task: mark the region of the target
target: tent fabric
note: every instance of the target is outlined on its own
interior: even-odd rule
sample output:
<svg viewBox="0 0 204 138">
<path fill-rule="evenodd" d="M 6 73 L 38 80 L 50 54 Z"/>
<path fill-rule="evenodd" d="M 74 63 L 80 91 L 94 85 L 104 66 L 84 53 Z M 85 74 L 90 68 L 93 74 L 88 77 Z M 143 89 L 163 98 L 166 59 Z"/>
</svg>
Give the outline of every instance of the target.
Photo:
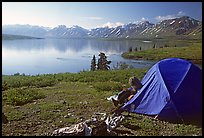
<svg viewBox="0 0 204 138">
<path fill-rule="evenodd" d="M 178 119 L 187 120 L 197 117 L 202 117 L 202 72 L 200 68 L 188 61 L 183 59 L 177 58 L 168 58 L 162 60 L 158 62 L 150 68 L 150 70 L 146 73 L 141 82 L 143 86 L 126 104 L 121 108 L 130 112 L 149 115 L 157 115 L 164 119 Z"/>
</svg>

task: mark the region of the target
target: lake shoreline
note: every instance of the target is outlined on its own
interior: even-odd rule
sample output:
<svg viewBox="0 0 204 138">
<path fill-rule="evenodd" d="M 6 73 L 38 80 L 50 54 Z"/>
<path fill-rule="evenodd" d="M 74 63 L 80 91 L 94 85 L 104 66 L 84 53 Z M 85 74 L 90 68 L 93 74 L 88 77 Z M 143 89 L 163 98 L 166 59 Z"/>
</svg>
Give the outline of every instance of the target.
<svg viewBox="0 0 204 138">
<path fill-rule="evenodd" d="M 202 52 L 201 40 L 178 40 L 172 41 L 168 40 L 146 41 L 131 40 L 117 41 L 107 41 L 95 39 L 94 40 L 76 39 L 20 39 L 18 40 L 8 40 L 2 41 L 2 74 L 8 74 L 23 73 L 33 75 L 42 74 L 59 73 L 63 73 L 67 72 L 76 73 L 82 71 L 86 71 L 90 70 L 91 60 L 94 55 L 97 57 L 100 52 L 104 52 L 111 63 L 110 66 L 117 66 L 121 62 L 126 63 L 130 66 L 137 68 L 150 67 L 156 61 L 158 61 L 164 58 L 173 57 L 176 56 L 169 53 L 175 53 L 178 51 L 171 48 L 175 47 L 181 53 L 177 53 L 177 57 L 178 57 L 190 60 L 196 59 L 192 62 L 200 64 L 202 62 L 202 57 L 201 50 Z M 134 57 L 130 57 L 121 56 L 122 53 L 125 53 L 131 49 L 133 51 L 130 55 Z M 147 49 L 154 50 L 154 52 L 147 52 L 149 50 Z M 138 59 L 143 59 L 144 61 L 138 61 Z M 131 55 L 133 53 L 138 53 L 135 55 Z M 166 50 L 168 49 L 173 49 L 171 50 Z M 136 50 L 138 52 L 133 52 Z M 195 45 L 191 47 L 191 45 Z M 146 53 L 142 53 L 145 51 Z M 181 56 L 183 53 L 183 57 Z"/>
<path fill-rule="evenodd" d="M 166 47 L 154 48 L 142 51 L 136 51 L 126 52 L 120 55 L 122 56 L 122 57 L 127 59 L 142 60 L 158 61 L 167 58 L 181 58 L 190 61 L 195 64 L 202 66 L 202 43 L 200 42 L 195 42 L 197 43 L 192 43 L 191 46 L 181 47 L 176 47 L 170 46 L 172 47 Z"/>
</svg>

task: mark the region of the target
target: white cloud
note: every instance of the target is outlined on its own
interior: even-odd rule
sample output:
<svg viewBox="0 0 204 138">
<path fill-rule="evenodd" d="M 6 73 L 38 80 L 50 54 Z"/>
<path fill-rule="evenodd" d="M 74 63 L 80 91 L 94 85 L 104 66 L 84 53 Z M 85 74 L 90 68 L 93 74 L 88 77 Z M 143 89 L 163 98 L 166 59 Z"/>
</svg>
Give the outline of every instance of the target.
<svg viewBox="0 0 204 138">
<path fill-rule="evenodd" d="M 148 21 L 148 18 L 142 17 L 141 21 Z"/>
<path fill-rule="evenodd" d="M 177 14 L 178 16 L 182 16 L 186 15 L 183 11 L 179 11 Z"/>
<path fill-rule="evenodd" d="M 154 18 L 158 21 L 161 21 L 169 19 L 177 18 L 185 15 L 186 14 L 182 11 L 180 11 L 176 14 L 169 15 L 163 16 L 158 16 Z"/>
<path fill-rule="evenodd" d="M 154 18 L 158 21 L 163 21 L 164 20 L 176 18 L 176 16 L 174 15 L 169 15 L 165 16 L 158 16 Z"/>
<path fill-rule="evenodd" d="M 143 16 L 140 20 L 136 21 L 135 21 L 132 23 L 138 24 L 145 21 L 149 21 L 149 19 L 144 17 Z"/>
<path fill-rule="evenodd" d="M 110 23 L 112 22 L 108 22 L 100 26 L 97 26 L 97 28 L 100 27 L 106 27 L 111 28 L 124 25 L 124 23 L 120 22 Z"/>
<path fill-rule="evenodd" d="M 105 18 L 92 16 L 90 17 L 84 17 L 82 18 L 93 20 L 103 20 Z"/>
</svg>

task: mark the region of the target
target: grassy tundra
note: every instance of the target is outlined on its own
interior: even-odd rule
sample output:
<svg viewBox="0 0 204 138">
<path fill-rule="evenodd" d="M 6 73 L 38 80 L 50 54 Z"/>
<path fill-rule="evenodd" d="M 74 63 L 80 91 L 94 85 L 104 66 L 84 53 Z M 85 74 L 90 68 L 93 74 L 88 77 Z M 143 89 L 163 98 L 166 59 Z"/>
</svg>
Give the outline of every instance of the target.
<svg viewBox="0 0 204 138">
<path fill-rule="evenodd" d="M 94 113 L 101 112 L 109 113 L 114 109 L 114 105 L 109 101 L 106 98 L 116 93 L 125 87 L 129 87 L 128 81 L 129 77 L 135 75 L 141 80 L 148 70 L 149 69 L 129 69 L 125 70 L 95 71 L 88 71 L 77 73 L 68 73 L 52 74 L 31 76 L 21 75 L 9 75 L 11 76 L 3 75 L 2 78 L 2 112 L 4 112 L 10 122 L 2 125 L 2 135 L 7 136 L 17 136 L 21 135 L 24 136 L 28 135 L 31 136 L 48 135 L 56 129 L 69 126 L 76 123 L 89 119 Z M 125 112 L 126 118 L 110 135 L 127 136 L 143 136 L 184 135 L 202 135 L 202 127 L 184 124 L 177 124 L 156 120 L 149 117 L 131 113 L 128 117 Z"/>
</svg>

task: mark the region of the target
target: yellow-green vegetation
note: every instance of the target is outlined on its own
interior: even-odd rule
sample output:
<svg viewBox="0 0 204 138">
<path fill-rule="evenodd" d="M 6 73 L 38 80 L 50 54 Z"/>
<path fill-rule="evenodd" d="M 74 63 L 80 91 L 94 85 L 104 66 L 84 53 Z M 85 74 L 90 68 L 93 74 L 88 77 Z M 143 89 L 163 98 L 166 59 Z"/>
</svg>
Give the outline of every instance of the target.
<svg viewBox="0 0 204 138">
<path fill-rule="evenodd" d="M 36 89 L 32 89 L 32 88 L 29 89 L 25 88 L 27 89 L 21 88 L 17 88 L 15 89 L 10 89 L 4 94 L 6 95 L 4 100 L 7 101 L 8 104 L 15 105 L 22 105 L 33 101 L 34 100 L 38 99 L 43 98 L 46 96 L 44 95 L 43 94 L 38 92 Z"/>
<path fill-rule="evenodd" d="M 128 52 L 121 55 L 126 58 L 137 59 L 153 60 L 158 61 L 162 59 L 173 57 L 178 58 L 182 58 L 191 61 L 196 64 L 201 64 L 202 66 L 202 42 L 187 41 L 188 45 L 190 45 L 191 46 L 181 47 L 174 47 L 175 43 L 172 42 L 172 43 L 171 47 L 155 48 L 142 51 L 132 52 Z"/>
<path fill-rule="evenodd" d="M 131 117 L 128 118 L 122 122 L 122 125 L 125 126 L 125 129 L 121 128 L 123 127 L 118 128 L 118 132 L 123 131 L 129 136 L 130 136 L 134 134 L 134 136 L 199 136 L 203 135 L 199 132 L 201 132 L 201 128 L 196 127 L 192 125 L 179 124 L 175 124 L 162 121 L 158 120 L 153 119 L 155 118 L 149 118 L 151 117 L 135 114 L 131 114 Z"/>
<path fill-rule="evenodd" d="M 7 117 L 10 123 L 2 124 L 2 135 L 7 136 L 17 136 L 21 135 L 25 136 L 27 135 L 32 136 L 47 135 L 51 133 L 56 129 L 69 126 L 86 120 L 91 118 L 94 113 L 103 112 L 110 113 L 114 108 L 114 104 L 106 99 L 106 98 L 120 91 L 124 88 L 129 87 L 128 80 L 132 75 L 136 76 L 141 80 L 148 70 L 149 69 L 129 69 L 125 70 L 95 71 L 91 71 L 76 73 L 68 73 L 52 74 L 32 76 L 18 75 L 12 75 L 10 76 L 2 75 L 2 96 L 3 100 L 2 105 L 2 111 Z M 150 117 L 131 113 L 128 116 L 125 112 L 126 118 L 114 131 L 118 136 L 124 136 L 128 135 L 135 136 L 151 136 L 174 135 L 202 135 L 202 128 L 197 126 L 184 124 L 177 124 L 156 120 Z"/>
</svg>

